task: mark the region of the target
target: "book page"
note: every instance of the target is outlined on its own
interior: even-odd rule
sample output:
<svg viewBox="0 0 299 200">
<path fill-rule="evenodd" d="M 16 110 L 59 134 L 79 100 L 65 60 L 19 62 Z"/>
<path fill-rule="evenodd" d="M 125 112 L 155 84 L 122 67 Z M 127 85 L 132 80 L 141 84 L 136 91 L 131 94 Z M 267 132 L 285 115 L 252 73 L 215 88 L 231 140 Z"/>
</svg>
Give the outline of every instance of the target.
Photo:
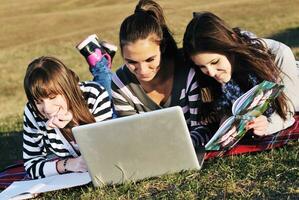
<svg viewBox="0 0 299 200">
<path fill-rule="evenodd" d="M 258 86 L 257 84 L 256 86 L 255 86 L 251 89 L 245 93 L 234 102 L 232 108 L 232 114 L 235 115 L 239 114 L 241 110 L 245 108 L 245 107 L 251 102 L 247 100 L 252 97 L 253 95 L 254 97 L 254 94 Z"/>
<path fill-rule="evenodd" d="M 71 173 L 59 175 L 52 176 L 40 179 L 13 182 L 10 186 L 0 193 L 0 199 L 8 199 L 12 198 L 17 199 L 24 199 L 28 198 L 28 194 L 36 194 L 51 191 L 79 186 L 87 184 L 92 181 L 87 171 L 83 173 Z M 34 197 L 34 195 L 31 196 Z M 19 197 L 17 196 L 20 195 Z"/>
<path fill-rule="evenodd" d="M 15 197 L 8 199 L 11 200 L 21 200 L 34 198 L 38 196 L 40 194 L 35 194 L 25 193 L 27 194 L 22 194 Z"/>
<path fill-rule="evenodd" d="M 263 82 L 255 86 L 236 100 L 233 105 L 232 112 L 235 115 L 239 115 L 239 117 L 247 114 L 247 117 L 249 116 L 248 113 L 249 113 L 254 110 L 258 112 L 252 112 L 252 117 L 256 117 L 260 115 L 269 107 L 269 103 L 275 99 L 280 93 L 282 90 L 284 86 L 271 82 L 267 81 L 263 81 Z"/>
<path fill-rule="evenodd" d="M 31 188 L 30 189 L 31 193 L 28 193 L 26 192 L 13 197 L 8 198 L 11 200 L 17 200 L 28 199 L 33 198 L 37 196 L 39 192 L 38 192 L 43 186 L 44 188 L 44 184 L 38 184 L 36 185 Z M 1 193 L 0 196 L 1 198 Z"/>
<path fill-rule="evenodd" d="M 220 127 L 214 135 L 205 146 L 205 149 L 208 151 L 214 151 L 222 149 L 222 147 L 219 141 L 221 138 L 223 136 L 230 130 L 235 122 L 235 118 L 232 116 L 230 117 L 224 121 Z"/>
</svg>

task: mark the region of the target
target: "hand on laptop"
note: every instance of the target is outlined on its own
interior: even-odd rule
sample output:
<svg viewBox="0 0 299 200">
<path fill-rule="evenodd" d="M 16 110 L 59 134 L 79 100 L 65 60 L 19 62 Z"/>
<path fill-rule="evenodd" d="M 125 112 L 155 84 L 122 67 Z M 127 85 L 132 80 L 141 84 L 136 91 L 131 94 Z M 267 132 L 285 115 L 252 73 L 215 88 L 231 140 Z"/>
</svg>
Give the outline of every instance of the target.
<svg viewBox="0 0 299 200">
<path fill-rule="evenodd" d="M 81 157 L 83 156 L 80 156 L 76 158 L 72 158 L 68 159 L 66 166 L 67 171 L 78 172 L 86 172 L 88 170 L 87 167 L 87 166 L 83 158 Z"/>
</svg>

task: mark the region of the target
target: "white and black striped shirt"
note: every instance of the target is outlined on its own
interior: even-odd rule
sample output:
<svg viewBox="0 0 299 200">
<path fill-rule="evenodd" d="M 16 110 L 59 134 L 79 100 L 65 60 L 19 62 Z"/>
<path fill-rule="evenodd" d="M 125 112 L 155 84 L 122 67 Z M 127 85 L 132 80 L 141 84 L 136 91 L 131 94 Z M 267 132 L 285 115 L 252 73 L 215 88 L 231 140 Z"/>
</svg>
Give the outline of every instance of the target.
<svg viewBox="0 0 299 200">
<path fill-rule="evenodd" d="M 206 133 L 208 130 L 199 124 L 198 115 L 198 110 L 200 101 L 199 88 L 195 71 L 193 68 L 189 68 L 185 66 L 176 66 L 174 74 L 173 88 L 171 94 L 170 104 L 163 107 L 163 106 L 157 104 L 149 98 L 134 75 L 130 72 L 128 68 L 124 65 L 115 72 L 112 77 L 112 94 L 114 106 L 118 116 L 122 117 L 123 116 L 133 115 L 173 106 L 179 106 L 182 108 L 186 122 L 190 131 L 194 146 L 200 146 L 208 140 Z"/>
<path fill-rule="evenodd" d="M 32 179 L 41 178 L 57 174 L 56 165 L 56 161 L 49 159 L 49 156 L 54 154 L 57 157 L 63 158 L 71 156 L 76 157 L 78 156 L 72 145 L 67 141 L 58 128 L 50 130 L 46 130 L 46 122 L 37 115 L 31 105 L 27 102 L 24 112 L 24 122 L 23 129 L 24 127 L 23 142 L 23 156 L 25 169 Z M 109 100 L 108 93 L 98 84 L 94 82 L 80 82 L 79 85 L 85 99 L 88 105 L 89 110 L 94 116 L 96 121 L 101 121 L 113 118 L 112 117 L 111 101 Z"/>
</svg>

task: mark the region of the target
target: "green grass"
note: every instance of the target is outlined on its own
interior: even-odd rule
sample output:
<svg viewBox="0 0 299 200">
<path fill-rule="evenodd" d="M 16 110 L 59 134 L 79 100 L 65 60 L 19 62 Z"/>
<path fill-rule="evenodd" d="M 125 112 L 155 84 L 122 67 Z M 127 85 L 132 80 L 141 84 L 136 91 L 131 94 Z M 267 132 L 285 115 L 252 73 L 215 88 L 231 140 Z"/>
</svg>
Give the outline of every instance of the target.
<svg viewBox="0 0 299 200">
<path fill-rule="evenodd" d="M 23 117 L 15 115 L 17 116 L 8 116 L 6 120 L 4 120 L 0 121 L 0 134 L 3 133 L 17 132 L 22 131 L 23 127 L 23 123 L 22 118 Z"/>
<path fill-rule="evenodd" d="M 124 17 L 133 12 L 136 2 L 132 0 L 111 1 L 107 0 L 45 0 L 41 1 L 31 0 L 0 0 L 0 82 L 0 133 L 17 132 L 22 129 L 22 114 L 26 99 L 23 89 L 22 83 L 27 65 L 34 58 L 44 55 L 52 55 L 61 59 L 66 65 L 70 67 L 84 80 L 91 78 L 85 61 L 74 47 L 78 42 L 88 35 L 94 33 L 108 41 L 118 44 L 118 31 L 120 24 Z M 90 185 L 83 187 L 52 192 L 42 195 L 37 199 L 299 199 L 298 141 L 287 147 L 267 152 L 256 154 L 215 159 L 204 163 L 203 170 L 184 172 L 138 182 L 95 189 Z M 260 36 L 274 38 L 289 45 L 299 60 L 299 17 L 298 10 L 299 0 L 216 0 L 212 1 L 200 0 L 190 0 L 178 1 L 158 0 L 164 9 L 168 24 L 174 33 L 180 47 L 183 33 L 193 11 L 208 10 L 214 12 L 233 26 L 239 26 L 249 30 Z M 123 63 L 119 51 L 114 61 L 114 70 Z"/>
<path fill-rule="evenodd" d="M 116 186 L 107 186 L 103 188 L 93 188 L 91 184 L 87 186 L 46 193 L 39 197 L 39 199 L 299 199 L 299 179 L 298 154 L 299 148 L 298 143 L 294 143 L 286 147 L 266 152 L 256 154 L 230 157 L 221 158 L 210 160 L 204 163 L 202 170 L 198 171 L 186 171 L 179 173 L 149 179 L 135 183 L 131 182 Z"/>
</svg>

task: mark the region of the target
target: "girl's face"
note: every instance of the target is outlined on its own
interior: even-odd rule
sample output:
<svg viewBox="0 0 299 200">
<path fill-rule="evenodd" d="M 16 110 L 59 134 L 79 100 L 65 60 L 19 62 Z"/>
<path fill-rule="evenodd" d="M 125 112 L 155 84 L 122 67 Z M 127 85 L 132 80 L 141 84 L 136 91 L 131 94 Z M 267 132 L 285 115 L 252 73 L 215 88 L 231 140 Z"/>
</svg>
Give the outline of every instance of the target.
<svg viewBox="0 0 299 200">
<path fill-rule="evenodd" d="M 198 66 L 203 73 L 213 78 L 220 83 L 223 84 L 227 83 L 231 78 L 232 71 L 232 67 L 227 57 L 221 54 L 215 53 L 210 53 L 206 52 L 208 53 L 199 53 L 192 56 L 191 57 L 192 61 Z"/>
<path fill-rule="evenodd" d="M 137 40 L 136 42 L 127 44 L 128 45 L 123 46 L 123 56 L 125 63 L 131 72 L 136 76 L 139 81 L 147 82 L 153 80 L 160 68 L 160 62 L 161 58 L 160 45 L 153 41 L 151 36 L 149 36 L 149 37 L 145 39 Z"/>
<path fill-rule="evenodd" d="M 35 104 L 39 112 L 47 119 L 49 119 L 59 113 L 66 113 L 68 109 L 67 103 L 65 98 L 61 95 L 54 95 L 47 98 L 43 98 L 36 101 L 35 100 Z"/>
</svg>

